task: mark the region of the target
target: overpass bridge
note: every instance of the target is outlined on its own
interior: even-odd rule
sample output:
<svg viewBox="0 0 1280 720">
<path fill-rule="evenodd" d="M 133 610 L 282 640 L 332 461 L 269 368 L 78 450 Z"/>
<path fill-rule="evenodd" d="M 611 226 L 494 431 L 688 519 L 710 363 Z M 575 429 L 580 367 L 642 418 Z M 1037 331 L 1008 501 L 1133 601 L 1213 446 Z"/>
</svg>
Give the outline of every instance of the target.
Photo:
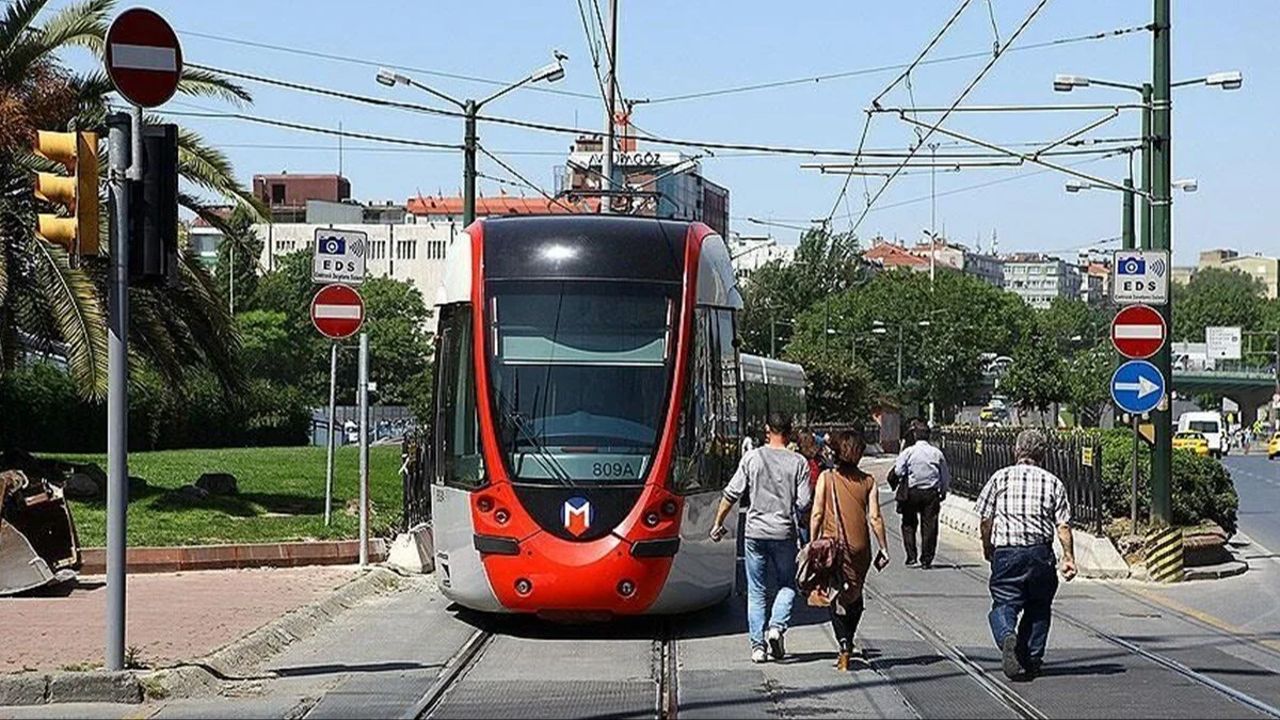
<svg viewBox="0 0 1280 720">
<path fill-rule="evenodd" d="M 1275 368 L 1257 368 L 1239 367 L 1227 369 L 1174 369 L 1172 381 L 1173 390 L 1183 396 L 1192 397 L 1205 393 L 1210 393 L 1228 398 L 1239 404 L 1242 424 L 1251 424 L 1257 417 L 1259 408 L 1267 405 L 1271 402 L 1273 394 L 1280 393 L 1280 376 Z"/>
</svg>

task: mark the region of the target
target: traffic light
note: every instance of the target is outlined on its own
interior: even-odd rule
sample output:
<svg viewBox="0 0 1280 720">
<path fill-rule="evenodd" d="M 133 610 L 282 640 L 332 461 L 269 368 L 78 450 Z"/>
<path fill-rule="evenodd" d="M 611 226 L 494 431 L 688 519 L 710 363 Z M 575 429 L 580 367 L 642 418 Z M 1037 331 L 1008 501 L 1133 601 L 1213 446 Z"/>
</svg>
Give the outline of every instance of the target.
<svg viewBox="0 0 1280 720">
<path fill-rule="evenodd" d="M 130 281 L 140 284 L 177 283 L 179 269 L 178 252 L 178 153 L 177 126 L 172 124 L 144 126 L 142 142 L 142 181 L 130 183 L 130 210 L 129 265 Z"/>
<path fill-rule="evenodd" d="M 67 169 L 69 176 L 40 172 L 35 178 L 34 195 L 41 200 L 65 206 L 68 216 L 40 212 L 37 218 L 37 234 L 46 241 L 60 245 L 73 255 L 97 255 L 99 251 L 99 217 L 97 135 L 92 132 L 60 132 L 38 131 L 33 152 L 42 157 L 63 164 Z"/>
</svg>

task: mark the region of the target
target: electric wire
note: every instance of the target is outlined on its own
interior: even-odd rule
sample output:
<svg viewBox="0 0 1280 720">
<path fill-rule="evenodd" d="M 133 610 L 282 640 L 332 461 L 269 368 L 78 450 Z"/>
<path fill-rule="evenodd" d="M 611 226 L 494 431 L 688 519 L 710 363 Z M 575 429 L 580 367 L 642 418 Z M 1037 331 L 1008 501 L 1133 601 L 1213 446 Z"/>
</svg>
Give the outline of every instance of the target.
<svg viewBox="0 0 1280 720">
<path fill-rule="evenodd" d="M 197 37 L 220 42 L 345 63 L 369 67 L 382 67 L 425 75 L 494 86 L 508 86 L 510 82 L 493 79 L 456 73 L 325 52 L 292 46 L 288 46 L 225 36 L 180 28 L 179 33 L 184 36 Z M 553 88 L 542 87 L 534 85 L 520 88 L 522 90 L 587 99 L 596 99 L 593 94 Z"/>
<path fill-rule="evenodd" d="M 873 98 L 870 104 L 874 107 L 879 107 L 879 100 L 891 91 L 901 82 L 909 79 L 910 74 L 945 35 L 973 0 L 963 0 L 960 4 L 940 29 L 926 45 L 912 62 L 908 64 L 902 72 Z"/>
<path fill-rule="evenodd" d="M 866 206 L 858 220 L 851 224 L 850 232 L 855 232 L 866 215 L 891 184 L 897 176 L 919 149 L 950 116 L 954 110 L 987 74 L 1003 54 L 1004 50 L 1011 46 L 1043 9 L 1049 0 L 1039 0 L 998 52 L 994 53 L 984 66 L 955 99 L 948 110 L 944 113 L 928 128 L 919 144 L 915 145 L 908 157 L 904 158 L 898 169 L 887 178 Z"/>
<path fill-rule="evenodd" d="M 539 186 L 530 181 L 511 166 L 496 155 L 483 146 L 477 143 L 477 149 L 496 163 L 509 173 L 527 186 L 540 194 L 549 201 L 559 206 L 572 213 L 577 210 L 564 202 L 548 193 Z"/>
<path fill-rule="evenodd" d="M 637 103 L 654 104 L 684 101 L 764 90 L 883 73 L 910 67 L 908 62 L 876 66 L 805 77 L 751 84 L 636 100 Z M 1029 44 L 1015 48 L 1007 48 L 1001 53 L 1026 51 L 1106 39 L 1149 30 L 1151 25 L 1143 25 L 1062 38 Z M 986 57 L 992 54 L 991 49 L 978 52 L 971 52 L 919 61 L 919 66 L 949 63 Z"/>
</svg>

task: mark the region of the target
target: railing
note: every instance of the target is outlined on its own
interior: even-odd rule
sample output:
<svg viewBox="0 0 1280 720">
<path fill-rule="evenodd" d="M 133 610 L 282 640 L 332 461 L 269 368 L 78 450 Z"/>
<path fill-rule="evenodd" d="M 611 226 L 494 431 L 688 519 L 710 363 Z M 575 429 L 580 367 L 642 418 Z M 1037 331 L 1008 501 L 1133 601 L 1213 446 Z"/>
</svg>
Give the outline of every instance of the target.
<svg viewBox="0 0 1280 720">
<path fill-rule="evenodd" d="M 430 436 L 425 429 L 418 429 L 405 435 L 402 444 L 403 516 L 404 529 L 407 530 L 429 521 L 431 505 L 431 493 Z"/>
<path fill-rule="evenodd" d="M 1071 506 L 1074 525 L 1101 533 L 1104 517 L 1101 488 L 1102 470 L 1102 447 L 1099 439 L 1080 433 L 1063 433 L 1045 431 L 1050 443 L 1042 466 L 1061 479 L 1066 489 Z M 974 499 L 993 473 L 1016 462 L 1014 450 L 1017 430 L 1004 428 L 944 428 L 936 434 L 936 443 L 942 450 L 950 466 L 952 477 L 951 489 L 955 494 Z"/>
</svg>

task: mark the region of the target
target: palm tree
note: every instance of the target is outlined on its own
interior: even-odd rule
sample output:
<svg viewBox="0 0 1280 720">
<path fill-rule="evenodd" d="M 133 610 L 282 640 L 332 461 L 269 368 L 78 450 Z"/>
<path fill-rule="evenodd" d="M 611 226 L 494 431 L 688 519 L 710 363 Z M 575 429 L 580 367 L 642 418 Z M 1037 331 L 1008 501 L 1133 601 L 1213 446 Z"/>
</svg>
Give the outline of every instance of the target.
<svg viewBox="0 0 1280 720">
<path fill-rule="evenodd" d="M 39 239 L 33 231 L 38 202 L 32 196 L 31 173 L 50 165 L 30 151 L 30 140 L 35 129 L 85 129 L 101 127 L 113 106 L 113 85 L 102 70 L 76 75 L 56 55 L 65 48 L 84 48 L 100 57 L 114 0 L 86 0 L 66 7 L 37 23 L 49 0 L 12 0 L 0 21 L 0 373 L 15 366 L 27 347 L 43 346 L 66 358 L 68 369 L 86 398 L 101 397 L 106 391 L 107 335 L 105 323 L 106 259 L 86 258 L 76 267 L 63 249 Z M 187 367 L 207 365 L 229 390 L 241 386 L 235 358 L 238 342 L 233 323 L 218 295 L 210 275 L 185 251 L 181 257 L 180 285 L 175 288 L 133 288 L 129 336 L 134 357 L 147 362 L 173 384 L 180 384 Z M 180 193 L 180 204 L 215 225 L 224 226 L 198 192 L 245 206 L 257 219 L 263 216 L 262 206 L 236 181 L 227 157 L 188 129 L 179 128 L 179 174 L 191 190 Z M 210 97 L 238 104 L 252 102 L 247 91 L 224 78 L 204 71 L 184 69 L 178 91 L 189 96 Z M 244 238 L 228 235 L 230 242 L 242 243 Z"/>
</svg>

